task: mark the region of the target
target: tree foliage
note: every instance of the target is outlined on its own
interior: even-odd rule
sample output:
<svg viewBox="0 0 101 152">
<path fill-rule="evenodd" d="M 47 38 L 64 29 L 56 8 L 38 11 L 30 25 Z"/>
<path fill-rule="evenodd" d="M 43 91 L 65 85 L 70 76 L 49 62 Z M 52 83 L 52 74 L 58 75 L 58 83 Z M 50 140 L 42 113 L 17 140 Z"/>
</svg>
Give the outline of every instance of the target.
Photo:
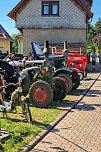
<svg viewBox="0 0 101 152">
<path fill-rule="evenodd" d="M 88 28 L 87 41 L 87 48 L 89 48 L 89 51 L 94 49 L 92 40 L 95 34 L 95 30 L 93 25 L 88 24 Z"/>
<path fill-rule="evenodd" d="M 96 34 L 97 35 L 99 33 L 101 33 L 101 19 L 99 18 L 96 22 L 94 26 L 90 24 L 88 24 L 88 28 L 87 41 L 87 45 L 88 51 L 96 50 L 95 49 L 95 47 L 92 41 L 92 40 Z M 101 48 L 101 38 L 98 37 L 99 41 L 98 40 L 99 43 L 97 48 L 96 49 L 100 50 Z"/>
<path fill-rule="evenodd" d="M 101 50 L 101 40 L 99 40 L 99 42 L 98 49 Z"/>
<path fill-rule="evenodd" d="M 12 52 L 14 53 L 18 52 L 18 44 L 17 37 L 16 37 L 19 33 L 15 34 L 12 34 L 13 43 L 12 46 Z"/>
<path fill-rule="evenodd" d="M 95 25 L 95 29 L 96 33 L 100 33 L 101 31 L 101 19 L 100 18 L 96 21 Z"/>
</svg>

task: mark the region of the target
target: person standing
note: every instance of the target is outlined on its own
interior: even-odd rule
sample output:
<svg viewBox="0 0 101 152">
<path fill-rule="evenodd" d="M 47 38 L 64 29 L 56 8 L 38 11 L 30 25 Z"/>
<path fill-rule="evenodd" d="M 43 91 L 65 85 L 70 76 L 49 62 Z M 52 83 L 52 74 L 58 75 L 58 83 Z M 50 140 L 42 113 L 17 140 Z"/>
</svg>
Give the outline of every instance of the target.
<svg viewBox="0 0 101 152">
<path fill-rule="evenodd" d="M 101 50 L 98 56 L 99 60 L 100 69 L 101 71 Z"/>
<path fill-rule="evenodd" d="M 95 69 L 95 68 L 97 56 L 96 52 L 94 51 L 91 56 L 92 58 L 92 65 L 94 71 Z"/>
</svg>

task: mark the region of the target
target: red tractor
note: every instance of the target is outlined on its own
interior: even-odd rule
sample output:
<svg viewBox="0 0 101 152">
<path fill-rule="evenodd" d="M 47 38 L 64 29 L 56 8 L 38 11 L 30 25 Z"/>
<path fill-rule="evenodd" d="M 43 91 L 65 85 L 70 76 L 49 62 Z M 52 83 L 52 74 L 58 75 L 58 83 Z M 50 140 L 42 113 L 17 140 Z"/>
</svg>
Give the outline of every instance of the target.
<svg viewBox="0 0 101 152">
<path fill-rule="evenodd" d="M 83 76 L 83 78 L 87 76 L 87 71 L 86 66 L 87 68 L 87 59 L 86 55 L 77 53 L 68 53 L 68 57 L 67 64 L 68 68 L 72 68 L 70 67 L 78 69 L 82 72 Z M 59 52 L 55 52 L 55 55 L 62 55 L 63 53 L 63 51 Z"/>
<path fill-rule="evenodd" d="M 70 67 L 72 62 L 74 62 L 74 65 L 72 67 L 79 69 L 83 74 L 83 77 L 86 77 L 87 75 L 87 68 L 86 70 L 87 64 L 87 58 L 84 54 L 74 53 L 68 53 L 68 67 Z"/>
</svg>

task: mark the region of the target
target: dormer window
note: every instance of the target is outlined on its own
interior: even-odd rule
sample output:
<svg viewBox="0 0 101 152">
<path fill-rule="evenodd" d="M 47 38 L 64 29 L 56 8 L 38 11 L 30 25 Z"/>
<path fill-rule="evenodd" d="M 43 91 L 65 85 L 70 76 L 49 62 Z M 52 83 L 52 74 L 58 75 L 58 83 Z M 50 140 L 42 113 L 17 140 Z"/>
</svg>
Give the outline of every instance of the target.
<svg viewBox="0 0 101 152">
<path fill-rule="evenodd" d="M 42 4 L 42 15 L 46 16 L 49 15 L 47 16 L 52 16 L 57 15 L 55 16 L 59 15 L 59 1 L 43 1 Z"/>
</svg>

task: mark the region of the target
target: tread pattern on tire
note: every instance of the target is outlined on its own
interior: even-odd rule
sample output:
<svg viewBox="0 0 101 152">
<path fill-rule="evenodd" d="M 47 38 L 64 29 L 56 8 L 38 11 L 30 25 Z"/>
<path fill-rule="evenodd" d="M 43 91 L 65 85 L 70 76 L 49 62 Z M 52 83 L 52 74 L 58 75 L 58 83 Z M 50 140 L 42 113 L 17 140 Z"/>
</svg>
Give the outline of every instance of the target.
<svg viewBox="0 0 101 152">
<path fill-rule="evenodd" d="M 87 77 L 87 72 L 86 68 L 83 72 L 83 76 L 84 78 Z"/>
<path fill-rule="evenodd" d="M 67 87 L 64 80 L 62 78 L 58 77 L 54 77 L 53 79 L 55 80 L 55 84 L 53 85 L 55 85 L 53 88 L 53 100 L 56 101 L 60 100 L 61 101 L 62 100 L 66 97 L 67 93 Z M 62 90 L 61 94 L 60 91 L 58 92 L 55 91 L 56 87 L 55 86 L 57 86 L 58 83 L 58 87 L 60 84 L 60 88 L 62 86 L 61 90 L 62 88 L 61 92 Z"/>
<path fill-rule="evenodd" d="M 43 107 L 48 107 L 51 103 L 53 100 L 53 91 L 49 84 L 47 82 L 40 80 L 35 82 L 30 86 L 29 93 L 29 99 L 32 104 L 36 107 L 45 108 Z M 46 89 L 48 93 L 48 96 L 46 101 L 44 102 L 46 103 L 40 104 L 39 104 L 36 102 L 34 100 L 32 96 L 33 89 L 37 86 L 41 86 L 45 88 L 43 89 Z"/>
<path fill-rule="evenodd" d="M 72 81 L 71 77 L 67 74 L 61 73 L 62 74 L 58 74 L 58 77 L 64 76 L 68 81 L 68 86 L 69 84 L 68 88 L 68 92 L 70 92 L 72 89 L 73 84 Z"/>
<path fill-rule="evenodd" d="M 72 89 L 74 90 L 78 88 L 80 84 L 80 78 L 78 74 L 79 73 L 73 72 L 72 75 L 72 79 L 73 85 Z"/>
</svg>

